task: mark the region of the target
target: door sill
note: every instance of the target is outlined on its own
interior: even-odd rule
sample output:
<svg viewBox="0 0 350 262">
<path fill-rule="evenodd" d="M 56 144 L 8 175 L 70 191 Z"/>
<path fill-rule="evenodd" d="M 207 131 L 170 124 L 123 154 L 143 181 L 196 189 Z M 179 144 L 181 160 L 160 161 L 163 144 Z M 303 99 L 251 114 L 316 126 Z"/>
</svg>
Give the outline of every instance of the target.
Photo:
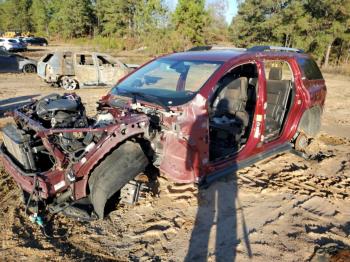
<svg viewBox="0 0 350 262">
<path fill-rule="evenodd" d="M 204 186 L 208 185 L 218 179 L 227 175 L 229 175 L 239 170 L 247 167 L 250 166 L 255 163 L 263 160 L 274 155 L 282 153 L 292 151 L 293 147 L 290 143 L 286 143 L 259 154 L 253 156 L 244 160 L 234 163 L 231 165 L 221 170 L 210 173 L 201 179 L 199 183 L 199 186 Z"/>
</svg>

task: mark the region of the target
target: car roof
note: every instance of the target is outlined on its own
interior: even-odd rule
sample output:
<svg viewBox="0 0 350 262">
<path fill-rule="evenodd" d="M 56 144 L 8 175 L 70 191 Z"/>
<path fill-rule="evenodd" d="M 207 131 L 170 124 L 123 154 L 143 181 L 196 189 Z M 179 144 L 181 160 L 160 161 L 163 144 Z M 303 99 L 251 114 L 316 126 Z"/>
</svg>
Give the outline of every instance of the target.
<svg viewBox="0 0 350 262">
<path fill-rule="evenodd" d="M 225 49 L 227 50 L 219 50 L 197 51 L 192 51 L 176 53 L 164 56 L 164 58 L 167 58 L 179 60 L 195 60 L 212 61 L 216 61 L 225 62 L 232 59 L 233 58 L 240 56 L 245 53 L 242 51 Z"/>
<path fill-rule="evenodd" d="M 166 58 L 180 60 L 188 60 L 211 61 L 226 62 L 236 58 L 245 56 L 246 57 L 253 57 L 251 58 L 260 57 L 269 58 L 274 57 L 279 58 L 286 59 L 294 57 L 304 57 L 309 55 L 302 53 L 281 51 L 255 51 L 243 49 L 224 49 L 220 50 L 216 50 L 196 51 L 191 51 L 175 53 L 163 56 L 162 58 Z"/>
</svg>

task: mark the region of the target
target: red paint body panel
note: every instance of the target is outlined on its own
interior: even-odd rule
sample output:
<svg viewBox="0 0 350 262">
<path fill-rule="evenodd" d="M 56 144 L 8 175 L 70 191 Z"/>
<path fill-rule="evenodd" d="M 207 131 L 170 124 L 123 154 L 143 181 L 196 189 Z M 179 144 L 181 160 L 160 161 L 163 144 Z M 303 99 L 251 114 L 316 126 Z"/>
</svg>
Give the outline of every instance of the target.
<svg viewBox="0 0 350 262">
<path fill-rule="evenodd" d="M 192 100 L 184 105 L 171 108 L 178 116 L 164 116 L 162 120 L 166 128 L 162 135 L 161 141 L 163 148 L 159 169 L 173 180 L 179 182 L 197 182 L 202 178 L 213 172 L 226 168 L 231 165 L 283 144 L 290 142 L 298 130 L 298 126 L 303 113 L 308 109 L 314 106 L 324 107 L 326 92 L 325 80 L 306 80 L 301 71 L 296 61 L 296 57 L 308 57 L 307 55 L 294 53 L 262 52 L 240 52 L 227 51 L 199 52 L 190 52 L 173 54 L 162 58 L 176 59 L 216 61 L 223 61 L 222 65 L 203 86 Z M 41 174 L 39 179 L 43 199 L 54 195 L 70 186 L 73 190 L 75 200 L 87 196 L 87 186 L 89 175 L 104 156 L 116 148 L 120 143 L 137 135 L 146 134 L 149 126 L 149 121 L 147 116 L 143 114 L 131 114 L 121 117 L 116 113 L 116 124 L 101 129 L 91 128 L 69 129 L 45 129 L 33 120 L 27 119 L 30 125 L 44 141 L 45 146 L 55 157 L 57 165 L 51 170 Z M 209 162 L 209 103 L 215 91 L 216 84 L 224 74 L 233 68 L 246 63 L 254 63 L 258 70 L 258 91 L 254 116 L 249 138 L 244 147 L 232 157 L 216 162 Z M 266 85 L 266 77 L 264 67 L 264 60 L 280 60 L 288 62 L 293 73 L 295 96 L 282 132 L 278 138 L 271 142 L 266 143 L 263 136 L 265 128 L 265 105 L 267 100 Z M 73 184 L 66 180 L 68 162 L 63 153 L 48 141 L 51 134 L 63 132 L 105 132 L 103 138 L 81 160 L 70 167 L 75 173 L 77 180 Z M 23 172 L 12 163 L 4 153 L 0 156 L 7 170 L 24 190 L 31 191 L 33 179 L 29 177 L 24 177 Z M 65 186 L 56 191 L 54 186 L 64 180 Z M 109 94 L 100 100 L 106 103 L 113 97 Z M 152 108 L 162 108 L 145 102 L 143 104 Z M 18 113 L 16 117 L 26 117 Z"/>
</svg>

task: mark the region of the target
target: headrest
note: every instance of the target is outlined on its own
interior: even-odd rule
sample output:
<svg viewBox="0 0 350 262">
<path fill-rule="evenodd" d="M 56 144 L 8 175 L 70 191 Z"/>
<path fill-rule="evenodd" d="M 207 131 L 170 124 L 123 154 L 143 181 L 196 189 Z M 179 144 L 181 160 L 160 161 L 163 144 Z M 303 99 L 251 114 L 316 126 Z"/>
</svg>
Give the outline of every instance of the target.
<svg viewBox="0 0 350 262">
<path fill-rule="evenodd" d="M 273 67 L 270 69 L 269 76 L 269 80 L 282 80 L 282 68 L 278 67 Z"/>
<path fill-rule="evenodd" d="M 247 98 L 248 80 L 246 77 L 241 77 L 232 81 L 227 87 L 227 92 L 231 94 L 229 95 L 235 96 L 236 99 L 241 99 L 246 100 Z"/>
<path fill-rule="evenodd" d="M 241 77 L 239 78 L 238 78 L 234 80 L 230 83 L 228 84 L 227 88 L 230 89 L 247 89 L 248 85 L 248 79 L 245 77 Z"/>
</svg>

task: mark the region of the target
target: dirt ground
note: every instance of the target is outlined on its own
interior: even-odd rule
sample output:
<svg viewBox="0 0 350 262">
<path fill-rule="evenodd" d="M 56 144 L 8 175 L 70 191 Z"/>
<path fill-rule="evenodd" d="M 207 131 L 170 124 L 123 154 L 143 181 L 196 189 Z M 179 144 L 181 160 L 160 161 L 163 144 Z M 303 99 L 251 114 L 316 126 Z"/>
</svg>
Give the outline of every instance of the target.
<svg viewBox="0 0 350 262">
<path fill-rule="evenodd" d="M 0 259 L 4 261 L 40 261 L 44 260 L 63 261 L 231 261 L 318 261 L 323 256 L 328 258 L 338 250 L 339 254 L 333 257 L 333 261 L 350 261 L 350 254 L 347 250 L 350 244 L 350 89 L 347 89 L 350 77 L 326 75 L 328 93 L 321 134 L 311 143 L 310 152 L 313 156 L 311 160 L 305 160 L 290 153 L 279 155 L 251 166 L 215 183 L 207 189 L 198 190 L 194 185 L 175 184 L 160 176 L 160 192 L 158 197 L 149 197 L 134 206 L 124 206 L 113 212 L 104 221 L 81 222 L 59 215 L 49 222 L 49 230 L 53 235 L 52 239 L 45 237 L 39 228 L 30 222 L 24 213 L 24 208 L 19 198 L 19 189 L 0 166 L 0 222 L 1 232 Z M 49 87 L 34 75 L 12 74 L 0 75 L 0 112 L 18 105 L 33 97 L 38 97 L 54 92 L 63 93 L 62 90 Z M 83 89 L 77 91 L 87 106 L 89 114 L 94 114 L 95 102 L 109 89 Z M 10 120 L 1 116 L 0 127 Z M 343 260 L 335 260 L 341 256 Z"/>
</svg>

